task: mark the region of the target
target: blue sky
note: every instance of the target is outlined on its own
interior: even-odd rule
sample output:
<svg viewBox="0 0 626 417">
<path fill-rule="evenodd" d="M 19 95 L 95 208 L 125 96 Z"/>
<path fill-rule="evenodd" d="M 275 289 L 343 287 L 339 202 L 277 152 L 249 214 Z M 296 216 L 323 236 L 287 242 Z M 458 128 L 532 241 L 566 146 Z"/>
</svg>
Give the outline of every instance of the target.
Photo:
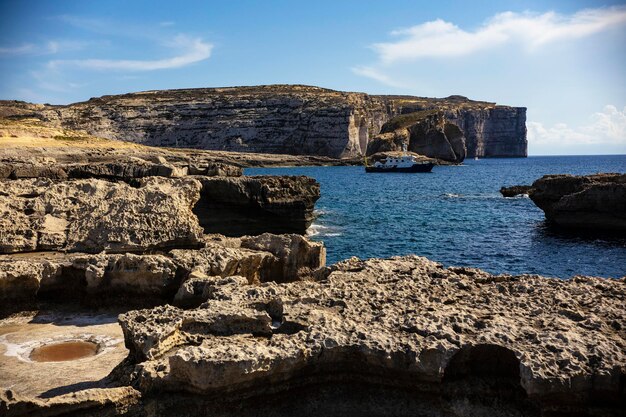
<svg viewBox="0 0 626 417">
<path fill-rule="evenodd" d="M 406 94 L 441 97 L 457 93 L 471 98 L 528 107 L 529 154 L 589 154 L 626 153 L 626 4 L 614 1 L 384 1 L 190 1 L 186 2 L 132 1 L 22 1 L 0 0 L 0 98 L 64 104 L 102 95 L 156 89 L 290 83 L 307 84 L 348 91 L 361 91 L 376 94 Z"/>
</svg>

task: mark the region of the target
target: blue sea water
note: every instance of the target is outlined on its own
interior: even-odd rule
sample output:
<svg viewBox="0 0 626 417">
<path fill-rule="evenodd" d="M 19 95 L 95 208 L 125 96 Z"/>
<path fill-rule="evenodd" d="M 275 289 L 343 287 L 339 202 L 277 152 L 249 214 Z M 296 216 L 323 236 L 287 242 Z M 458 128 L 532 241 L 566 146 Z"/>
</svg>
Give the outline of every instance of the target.
<svg viewBox="0 0 626 417">
<path fill-rule="evenodd" d="M 321 197 L 316 205 L 317 219 L 308 231 L 311 238 L 325 242 L 329 264 L 353 256 L 363 258 L 415 254 L 449 265 L 477 267 L 493 273 L 529 273 L 564 278 L 579 274 L 607 277 L 626 276 L 626 237 L 576 237 L 555 231 L 546 224 L 543 212 L 527 197 L 503 198 L 498 191 L 503 186 L 529 184 L 543 175 L 565 173 L 581 175 L 602 172 L 626 172 L 626 155 L 605 156 L 550 156 L 513 159 L 493 159 L 467 160 L 462 166 L 436 166 L 430 174 L 365 174 L 363 167 L 303 167 L 246 169 L 246 175 L 306 175 L 317 179 L 321 186 Z"/>
</svg>

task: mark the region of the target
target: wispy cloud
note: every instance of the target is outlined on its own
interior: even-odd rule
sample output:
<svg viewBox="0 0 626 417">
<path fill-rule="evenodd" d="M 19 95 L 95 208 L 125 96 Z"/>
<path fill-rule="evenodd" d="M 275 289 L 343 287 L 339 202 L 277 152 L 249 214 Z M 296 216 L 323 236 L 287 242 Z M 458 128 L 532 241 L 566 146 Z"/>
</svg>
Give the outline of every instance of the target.
<svg viewBox="0 0 626 417">
<path fill-rule="evenodd" d="M 371 78 L 384 84 L 391 86 L 400 88 L 408 86 L 401 82 L 396 80 L 377 69 L 373 67 L 363 66 L 357 66 L 350 69 L 356 74 L 370 78 Z"/>
<path fill-rule="evenodd" d="M 132 60 L 98 59 L 62 60 L 53 60 L 48 63 L 49 69 L 57 69 L 63 67 L 71 67 L 95 70 L 141 71 L 149 71 L 184 67 L 188 65 L 208 59 L 211 55 L 213 44 L 204 41 L 200 38 L 192 38 L 185 35 L 178 35 L 172 40 L 165 43 L 166 47 L 181 51 L 181 54 L 173 57 L 153 60 Z"/>
<path fill-rule="evenodd" d="M 552 42 L 588 36 L 626 23 L 626 6 L 608 8 L 588 9 L 569 15 L 564 15 L 553 12 L 538 14 L 529 12 L 523 13 L 506 12 L 498 14 L 487 20 L 485 24 L 473 31 L 466 31 L 452 23 L 439 19 L 408 28 L 393 31 L 390 35 L 399 38 L 395 41 L 372 44 L 382 64 L 389 64 L 399 61 L 431 57 L 439 58 L 465 56 L 484 50 L 508 44 L 516 43 L 531 50 Z"/>
<path fill-rule="evenodd" d="M 70 40 L 52 40 L 38 44 L 32 43 L 26 43 L 18 46 L 6 47 L 0 47 L 0 55 L 48 55 L 80 50 L 82 50 L 91 44 L 89 42 Z"/>
<path fill-rule="evenodd" d="M 600 112 L 594 113 L 589 119 L 588 123 L 577 127 L 571 127 L 563 123 L 558 123 L 550 127 L 546 127 L 542 123 L 529 121 L 527 122 L 528 134 L 528 140 L 531 145 L 585 145 L 602 144 L 623 145 L 626 149 L 626 107 L 620 111 L 615 105 L 608 105 Z"/>
<path fill-rule="evenodd" d="M 24 44 L 17 46 L 0 46 L 0 55 L 21 55 L 31 53 L 35 49 L 35 45 L 31 44 Z"/>
</svg>

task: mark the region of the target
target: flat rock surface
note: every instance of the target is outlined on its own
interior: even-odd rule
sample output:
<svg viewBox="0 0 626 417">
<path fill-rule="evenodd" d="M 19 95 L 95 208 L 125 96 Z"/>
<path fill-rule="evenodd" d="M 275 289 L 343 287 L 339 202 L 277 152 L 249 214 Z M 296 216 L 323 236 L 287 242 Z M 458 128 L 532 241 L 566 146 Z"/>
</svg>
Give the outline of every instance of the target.
<svg viewBox="0 0 626 417">
<path fill-rule="evenodd" d="M 208 301 L 197 309 L 184 311 L 169 306 L 130 312 L 120 317 L 126 340 L 137 363 L 137 383 L 144 391 L 181 390 L 197 393 L 223 392 L 289 382 L 305 376 L 350 372 L 383 380 L 391 375 L 391 381 L 426 381 L 438 383 L 449 377 L 477 373 L 498 376 L 501 372 L 517 381 L 530 398 L 542 401 L 564 395 L 570 402 L 585 401 L 596 391 L 618 396 L 626 365 L 626 314 L 623 307 L 626 300 L 626 281 L 584 277 L 562 280 L 533 276 L 496 276 L 471 268 L 445 268 L 424 258 L 409 256 L 384 260 L 348 260 L 333 266 L 330 275 L 318 282 L 307 281 L 284 284 L 268 283 L 257 286 L 225 285 L 215 289 Z"/>
<path fill-rule="evenodd" d="M 117 311 L 108 311 L 93 313 L 67 310 L 67 311 L 42 310 L 36 313 L 26 313 L 0 320 L 0 389 L 10 389 L 16 396 L 49 398 L 70 392 L 105 386 L 104 378 L 127 356 L 128 352 L 124 345 L 122 331 L 117 322 Z M 48 343 L 57 343 L 70 340 L 94 341 L 100 345 L 97 355 L 74 360 L 54 362 L 36 362 L 29 358 L 32 349 Z"/>
</svg>

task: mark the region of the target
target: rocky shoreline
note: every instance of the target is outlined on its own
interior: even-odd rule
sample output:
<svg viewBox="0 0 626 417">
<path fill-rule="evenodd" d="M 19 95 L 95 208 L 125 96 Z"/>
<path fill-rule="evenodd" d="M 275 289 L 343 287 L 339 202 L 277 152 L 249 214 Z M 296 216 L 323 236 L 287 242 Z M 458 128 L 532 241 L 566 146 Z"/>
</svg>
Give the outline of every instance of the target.
<svg viewBox="0 0 626 417">
<path fill-rule="evenodd" d="M 504 197 L 512 197 L 522 194 L 527 194 L 530 198 L 545 214 L 546 220 L 557 228 L 576 232 L 595 233 L 610 233 L 624 236 L 626 232 L 626 174 L 612 173 L 597 174 L 584 176 L 564 175 L 547 175 L 537 180 L 530 186 L 523 186 L 503 187 L 500 191 Z"/>
<path fill-rule="evenodd" d="M 324 244 L 303 237 L 320 194 L 318 182 L 306 177 L 247 177 L 229 163 L 173 157 L 177 152 L 138 147 L 126 159 L 106 149 L 86 151 L 60 147 L 45 157 L 15 148 L 0 164 L 0 300 L 3 307 L 0 322 L 0 416 L 88 415 L 92 416 L 237 415 L 500 415 L 521 416 L 620 415 L 625 406 L 626 350 L 626 279 L 606 279 L 578 276 L 565 281 L 533 275 L 495 275 L 473 268 L 447 267 L 417 256 L 362 260 L 354 258 L 326 267 Z M 63 362 L 35 362 L 33 350 L 65 341 L 97 344 L 94 356 Z"/>
</svg>

